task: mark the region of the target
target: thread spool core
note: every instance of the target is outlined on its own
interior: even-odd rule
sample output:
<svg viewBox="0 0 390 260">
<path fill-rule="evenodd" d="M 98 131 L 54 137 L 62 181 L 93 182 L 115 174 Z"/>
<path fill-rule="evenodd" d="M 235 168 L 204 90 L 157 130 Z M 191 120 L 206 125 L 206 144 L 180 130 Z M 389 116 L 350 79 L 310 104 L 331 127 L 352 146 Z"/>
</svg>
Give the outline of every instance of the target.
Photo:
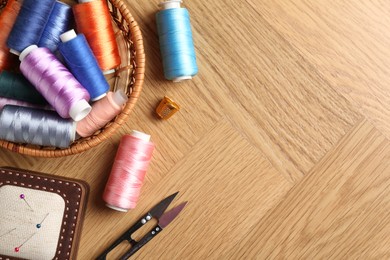
<svg viewBox="0 0 390 260">
<path fill-rule="evenodd" d="M 167 0 L 169 1 L 162 2 L 158 4 L 159 7 L 164 10 L 168 9 L 181 8 L 181 3 L 184 1 L 178 0 Z"/>
<path fill-rule="evenodd" d="M 110 70 L 101 71 L 103 72 L 103 75 L 107 75 L 115 73 L 115 69 L 112 69 Z"/>
<path fill-rule="evenodd" d="M 175 78 L 174 77 L 173 82 L 178 83 L 182 81 L 189 80 L 193 79 L 192 78 L 192 76 L 183 76 L 179 77 Z"/>
<path fill-rule="evenodd" d="M 119 107 L 121 107 L 128 101 L 128 97 L 127 96 L 124 92 L 123 90 L 119 90 L 114 93 L 113 92 L 112 99 Z"/>
<path fill-rule="evenodd" d="M 77 122 L 73 121 L 73 126 L 70 138 L 72 143 L 73 142 L 74 142 L 76 138 L 76 132 L 77 126 Z"/>
<path fill-rule="evenodd" d="M 11 51 L 9 52 L 18 56 L 21 55 L 19 54 L 21 53 L 16 50 L 12 49 L 8 50 Z"/>
<path fill-rule="evenodd" d="M 106 204 L 107 207 L 117 211 L 124 212 L 128 212 L 128 210 L 126 209 L 121 208 L 111 205 L 107 203 Z"/>
<path fill-rule="evenodd" d="M 70 30 L 60 35 L 60 38 L 63 43 L 67 42 L 77 37 L 77 36 L 76 32 L 72 29 L 73 30 Z"/>
<path fill-rule="evenodd" d="M 36 45 L 31 45 L 27 47 L 20 53 L 19 60 L 22 61 L 23 61 L 25 57 L 27 57 L 33 50 L 38 49 L 38 46 Z"/>
<path fill-rule="evenodd" d="M 106 96 L 106 93 L 103 93 L 103 94 L 93 99 L 90 100 L 94 102 L 99 100 Z"/>
<path fill-rule="evenodd" d="M 92 109 L 88 102 L 86 100 L 82 99 L 74 104 L 73 105 L 70 109 L 69 114 L 71 118 L 75 121 L 79 121 L 86 117 L 91 110 Z"/>
<path fill-rule="evenodd" d="M 151 136 L 145 133 L 139 131 L 133 130 L 132 131 L 130 134 L 132 136 L 147 142 L 151 141 L 150 140 L 150 138 Z"/>
</svg>

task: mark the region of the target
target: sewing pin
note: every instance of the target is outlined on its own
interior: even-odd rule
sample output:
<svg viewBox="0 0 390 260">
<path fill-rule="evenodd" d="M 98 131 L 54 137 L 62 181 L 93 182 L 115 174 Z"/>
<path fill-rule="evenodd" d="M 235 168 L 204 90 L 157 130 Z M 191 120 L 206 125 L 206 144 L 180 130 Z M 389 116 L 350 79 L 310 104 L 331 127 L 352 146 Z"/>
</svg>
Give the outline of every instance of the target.
<svg viewBox="0 0 390 260">
<path fill-rule="evenodd" d="M 22 194 L 20 195 L 20 199 L 22 199 L 28 206 L 31 210 L 33 210 L 29 203 L 26 201 L 25 196 L 26 195 Z"/>
<path fill-rule="evenodd" d="M 14 228 L 10 230 L 1 235 L 0 234 L 0 238 L 10 233 L 15 230 L 17 229 L 15 228 Z"/>
<path fill-rule="evenodd" d="M 35 235 L 36 235 L 37 232 L 34 233 L 26 240 L 19 246 L 14 248 L 15 253 L 16 252 L 19 252 L 21 247 L 26 243 Z"/>
<path fill-rule="evenodd" d="M 42 223 L 43 223 L 49 214 L 50 213 L 47 213 L 41 222 L 36 225 L 36 226 L 38 229 L 41 228 Z"/>
</svg>

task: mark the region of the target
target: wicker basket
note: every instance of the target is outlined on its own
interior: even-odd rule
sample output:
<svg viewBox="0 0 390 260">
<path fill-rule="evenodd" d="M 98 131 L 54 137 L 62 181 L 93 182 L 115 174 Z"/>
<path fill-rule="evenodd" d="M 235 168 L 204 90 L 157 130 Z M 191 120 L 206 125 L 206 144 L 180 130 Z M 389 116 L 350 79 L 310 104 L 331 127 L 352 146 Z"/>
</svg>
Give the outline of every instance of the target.
<svg viewBox="0 0 390 260">
<path fill-rule="evenodd" d="M 85 151 L 99 144 L 111 136 L 127 119 L 136 103 L 142 89 L 144 79 L 145 65 L 145 56 L 143 42 L 141 32 L 137 23 L 128 10 L 123 0 L 109 0 L 108 3 L 112 18 L 116 25 L 116 36 L 122 61 L 120 68 L 108 79 L 112 90 L 122 89 L 128 95 L 129 99 L 122 113 L 93 135 L 89 137 L 76 140 L 69 148 L 63 149 L 24 144 L 18 144 L 0 140 L 0 146 L 17 153 L 40 157 L 60 157 L 80 153 Z M 7 0 L 0 0 L 0 11 L 6 4 Z M 69 0 L 63 2 L 71 3 Z"/>
</svg>

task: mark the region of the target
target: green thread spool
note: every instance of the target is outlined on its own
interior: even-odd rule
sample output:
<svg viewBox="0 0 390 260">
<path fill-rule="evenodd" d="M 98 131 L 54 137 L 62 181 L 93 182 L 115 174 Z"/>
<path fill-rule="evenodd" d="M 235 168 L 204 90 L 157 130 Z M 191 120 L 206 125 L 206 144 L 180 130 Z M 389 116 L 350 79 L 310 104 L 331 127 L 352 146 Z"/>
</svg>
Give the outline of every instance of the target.
<svg viewBox="0 0 390 260">
<path fill-rule="evenodd" d="M 3 97 L 18 100 L 40 105 L 45 105 L 48 103 L 27 79 L 25 79 L 23 75 L 17 73 L 6 71 L 2 71 L 0 74 L 0 96 Z"/>
</svg>

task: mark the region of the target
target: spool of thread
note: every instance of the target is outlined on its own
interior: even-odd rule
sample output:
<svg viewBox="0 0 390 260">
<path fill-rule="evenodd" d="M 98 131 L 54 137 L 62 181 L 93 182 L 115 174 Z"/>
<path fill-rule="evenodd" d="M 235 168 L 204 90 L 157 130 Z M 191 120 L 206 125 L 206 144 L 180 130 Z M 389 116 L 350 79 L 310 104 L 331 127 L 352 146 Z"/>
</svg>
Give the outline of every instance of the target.
<svg viewBox="0 0 390 260">
<path fill-rule="evenodd" d="M 118 90 L 116 93 L 108 92 L 106 96 L 102 99 L 96 102 L 92 105 L 92 109 L 88 116 L 86 117 L 77 124 L 77 132 L 81 137 L 85 137 L 90 136 L 98 130 L 105 126 L 109 122 L 117 116 L 123 109 L 123 105 L 127 102 L 128 98 L 122 90 Z"/>
<path fill-rule="evenodd" d="M 60 36 L 62 43 L 59 44 L 59 50 L 68 67 L 75 77 L 89 93 L 92 101 L 98 100 L 104 97 L 109 90 L 109 86 L 103 74 L 87 41 L 84 36 L 81 34 L 77 36 L 74 30 L 70 30 Z"/>
<path fill-rule="evenodd" d="M 190 79 L 198 73 L 198 69 L 196 61 L 195 49 L 193 43 L 189 12 L 187 9 L 180 7 L 181 1 L 172 0 L 160 3 L 160 8 L 164 9 L 156 14 L 156 19 L 160 45 L 160 49 L 162 57 L 165 78 L 177 82 Z"/>
<path fill-rule="evenodd" d="M 26 48 L 31 45 L 37 45 L 40 39 L 46 24 L 48 20 L 55 3 L 55 0 L 24 0 L 18 16 L 10 34 L 7 43 L 9 48 L 11 52 L 18 55 Z"/>
<path fill-rule="evenodd" d="M 73 10 L 75 18 L 77 31 L 80 33 L 84 34 L 95 56 L 102 71 L 106 74 L 111 73 L 120 65 L 121 61 L 114 31 L 112 25 L 111 18 L 107 4 L 107 2 L 103 0 L 96 0 L 92 1 L 88 0 L 81 0 L 80 3 L 73 6 Z"/>
<path fill-rule="evenodd" d="M 9 35 L 16 20 L 18 14 L 21 7 L 21 3 L 16 0 L 9 0 L 0 15 L 0 26 L 1 30 L 0 37 L 0 71 L 4 69 L 8 70 L 13 69 L 16 65 L 18 61 L 16 57 L 9 52 L 9 49 L 6 43 Z"/>
<path fill-rule="evenodd" d="M 41 36 L 38 45 L 40 47 L 46 47 L 54 53 L 57 49 L 60 42 L 60 35 L 64 33 L 69 30 L 74 22 L 72 8 L 68 5 L 62 2 L 56 1 L 53 9 L 51 13 Z"/>
<path fill-rule="evenodd" d="M 34 104 L 28 102 L 12 99 L 8 98 L 0 97 L 0 111 L 4 106 L 8 105 L 12 105 L 26 107 L 36 108 L 50 110 L 47 106 L 45 106 Z"/>
<path fill-rule="evenodd" d="M 45 98 L 48 102 L 58 113 L 61 117 L 66 118 L 71 117 L 74 121 L 79 121 L 85 117 L 90 112 L 91 108 L 88 102 L 89 100 L 89 94 L 60 61 L 46 48 L 38 48 L 35 44 L 25 49 L 20 55 L 21 64 L 20 69 L 23 74 Z"/>
<path fill-rule="evenodd" d="M 47 101 L 44 98 L 25 77 L 21 74 L 7 71 L 2 71 L 0 74 L 0 96 L 3 97 L 18 100 L 40 105 L 47 105 Z"/>
<path fill-rule="evenodd" d="M 136 207 L 136 206 L 144 179 L 154 148 L 154 144 L 150 140 L 150 136 L 146 134 L 137 131 L 133 131 L 130 135 L 124 135 L 121 140 L 112 170 L 104 191 L 103 198 L 108 207 L 118 211 L 125 212 Z"/>
<path fill-rule="evenodd" d="M 23 107 L 7 105 L 0 111 L 0 139 L 6 140 L 11 142 L 20 143 L 24 143 L 63 148 L 68 148 L 75 138 L 75 122 L 61 118 L 53 111 L 49 111 Z"/>
</svg>

